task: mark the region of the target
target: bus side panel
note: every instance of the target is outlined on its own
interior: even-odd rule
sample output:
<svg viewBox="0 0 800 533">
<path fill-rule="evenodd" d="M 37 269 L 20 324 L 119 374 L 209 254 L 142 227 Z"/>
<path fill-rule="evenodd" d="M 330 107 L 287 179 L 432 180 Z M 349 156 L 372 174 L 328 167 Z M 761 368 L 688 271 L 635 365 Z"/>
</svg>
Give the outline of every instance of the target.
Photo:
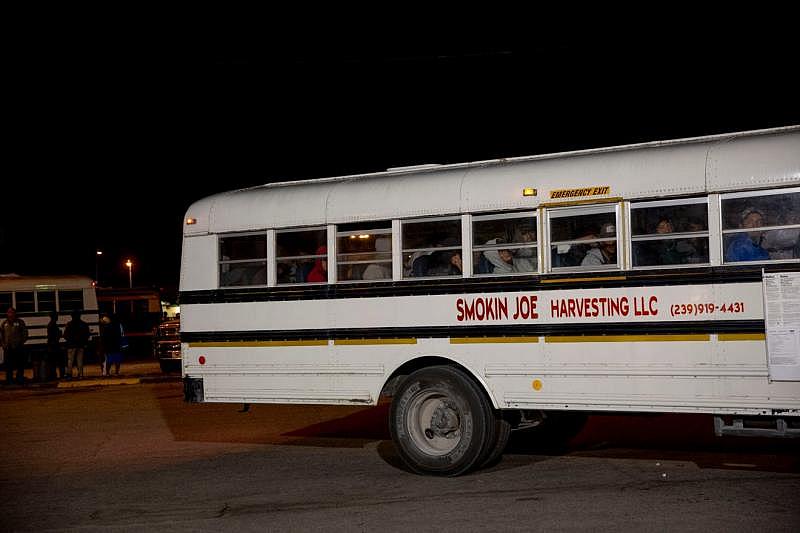
<svg viewBox="0 0 800 533">
<path fill-rule="evenodd" d="M 336 378 L 346 371 L 331 361 L 327 344 L 319 346 L 243 346 L 229 347 L 194 345 L 190 343 L 183 343 L 183 373 L 189 377 L 202 377 L 203 383 L 204 401 L 211 402 L 296 403 L 319 403 L 326 404 L 349 403 L 369 403 L 371 399 L 368 390 L 356 390 L 336 383 Z"/>
<path fill-rule="evenodd" d="M 218 264 L 217 235 L 203 235 L 199 236 L 184 237 L 182 255 L 180 279 L 180 291 L 212 289 L 218 287 Z"/>
<path fill-rule="evenodd" d="M 711 335 L 708 340 L 652 342 L 643 341 L 569 342 L 543 342 L 542 364 L 536 365 L 526 357 L 505 357 L 487 365 L 487 378 L 504 407 L 531 409 L 564 409 L 614 411 L 689 412 L 765 414 L 786 410 L 800 416 L 800 385 L 793 383 L 768 381 L 763 340 L 718 340 L 718 335 Z"/>
</svg>

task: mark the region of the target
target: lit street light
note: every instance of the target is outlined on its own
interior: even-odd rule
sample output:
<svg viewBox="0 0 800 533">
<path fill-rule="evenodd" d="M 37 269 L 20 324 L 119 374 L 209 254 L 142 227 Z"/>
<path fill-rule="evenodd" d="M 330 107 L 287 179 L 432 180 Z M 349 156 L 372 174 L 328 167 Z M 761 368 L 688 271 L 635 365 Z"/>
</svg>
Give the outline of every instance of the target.
<svg viewBox="0 0 800 533">
<path fill-rule="evenodd" d="M 99 278 L 99 262 L 100 256 L 104 253 L 100 250 L 97 250 L 96 253 L 96 262 L 95 260 L 96 265 L 95 282 L 98 287 L 100 285 Z"/>
<path fill-rule="evenodd" d="M 133 264 L 131 260 L 129 259 L 128 259 L 125 264 L 128 268 L 129 272 L 129 288 L 132 288 L 132 268 Z"/>
</svg>

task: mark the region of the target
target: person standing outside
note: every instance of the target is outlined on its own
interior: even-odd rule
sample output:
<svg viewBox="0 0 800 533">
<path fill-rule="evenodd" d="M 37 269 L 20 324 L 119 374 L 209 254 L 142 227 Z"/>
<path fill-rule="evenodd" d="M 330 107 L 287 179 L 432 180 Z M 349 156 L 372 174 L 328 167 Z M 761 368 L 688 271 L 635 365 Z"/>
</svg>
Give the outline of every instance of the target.
<svg viewBox="0 0 800 533">
<path fill-rule="evenodd" d="M 104 315 L 101 319 L 100 332 L 100 341 L 105 360 L 105 366 L 102 373 L 103 376 L 111 376 L 111 365 L 115 365 L 115 373 L 118 377 L 122 356 L 122 329 L 120 324 L 114 316 Z"/>
<path fill-rule="evenodd" d="M 89 326 L 81 318 L 81 314 L 78 310 L 71 313 L 72 320 L 65 325 L 64 337 L 67 350 L 67 368 L 66 366 L 67 379 L 72 378 L 72 371 L 74 364 L 77 364 L 78 370 L 77 378 L 83 378 L 84 374 L 84 369 L 83 367 L 85 350 L 88 345 L 90 334 Z"/>
<path fill-rule="evenodd" d="M 13 374 L 15 368 L 16 370 L 16 381 L 20 384 L 24 384 L 24 376 L 25 360 L 24 345 L 28 337 L 28 332 L 24 321 L 16 317 L 16 310 L 12 307 L 7 309 L 6 318 L 0 325 L 0 344 L 4 351 L 6 367 L 6 383 L 10 384 L 13 383 Z"/>
<path fill-rule="evenodd" d="M 53 377 L 64 378 L 65 374 L 65 361 L 60 346 L 61 331 L 58 325 L 58 313 L 54 311 L 50 313 L 50 320 L 47 326 L 47 375 L 48 379 L 52 379 Z"/>
</svg>

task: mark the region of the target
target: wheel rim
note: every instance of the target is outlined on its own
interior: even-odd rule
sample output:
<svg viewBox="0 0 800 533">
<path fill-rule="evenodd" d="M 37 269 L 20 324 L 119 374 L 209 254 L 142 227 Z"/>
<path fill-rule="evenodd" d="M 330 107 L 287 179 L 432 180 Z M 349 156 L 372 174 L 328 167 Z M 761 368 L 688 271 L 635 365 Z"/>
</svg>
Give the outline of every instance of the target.
<svg viewBox="0 0 800 533">
<path fill-rule="evenodd" d="M 418 449 L 427 454 L 435 456 L 445 455 L 453 450 L 459 443 L 461 439 L 461 426 L 462 414 L 457 404 L 447 395 L 431 391 L 421 391 L 412 398 L 409 404 L 407 423 L 408 432 Z"/>
</svg>

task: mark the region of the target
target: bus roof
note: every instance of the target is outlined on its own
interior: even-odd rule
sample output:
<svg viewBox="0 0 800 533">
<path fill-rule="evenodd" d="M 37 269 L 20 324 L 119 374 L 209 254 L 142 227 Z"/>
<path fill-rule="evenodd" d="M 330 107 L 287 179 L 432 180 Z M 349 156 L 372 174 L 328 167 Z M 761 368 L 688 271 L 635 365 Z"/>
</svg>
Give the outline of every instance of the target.
<svg viewBox="0 0 800 533">
<path fill-rule="evenodd" d="M 5 291 L 45 289 L 76 289 L 91 288 L 93 280 L 87 276 L 73 275 L 21 275 L 10 273 L 12 274 L 0 274 L 0 292 Z"/>
<path fill-rule="evenodd" d="M 192 225 L 183 225 L 186 235 L 327 224 L 509 209 L 535 208 L 549 200 L 549 191 L 586 187 L 608 187 L 607 197 L 639 198 L 699 194 L 716 191 L 738 190 L 768 184 L 783 186 L 800 184 L 800 125 L 785 127 L 568 152 L 441 165 L 420 165 L 396 168 L 381 172 L 268 184 L 216 194 L 194 203 L 185 214 L 197 221 Z M 522 197 L 522 188 L 535 188 L 536 196 Z"/>
</svg>

